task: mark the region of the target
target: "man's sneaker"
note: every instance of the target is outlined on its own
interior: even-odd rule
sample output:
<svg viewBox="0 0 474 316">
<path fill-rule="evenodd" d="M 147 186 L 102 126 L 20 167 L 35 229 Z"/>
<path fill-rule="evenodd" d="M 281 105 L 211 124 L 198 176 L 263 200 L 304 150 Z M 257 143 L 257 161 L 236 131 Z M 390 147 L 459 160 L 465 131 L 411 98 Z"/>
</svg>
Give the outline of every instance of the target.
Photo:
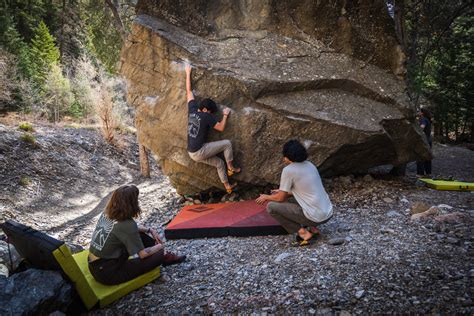
<svg viewBox="0 0 474 316">
<path fill-rule="evenodd" d="M 185 261 L 186 257 L 185 255 L 181 256 L 180 256 L 169 252 L 164 255 L 164 259 L 163 266 L 168 266 L 173 264 L 177 264 L 181 263 Z"/>
</svg>

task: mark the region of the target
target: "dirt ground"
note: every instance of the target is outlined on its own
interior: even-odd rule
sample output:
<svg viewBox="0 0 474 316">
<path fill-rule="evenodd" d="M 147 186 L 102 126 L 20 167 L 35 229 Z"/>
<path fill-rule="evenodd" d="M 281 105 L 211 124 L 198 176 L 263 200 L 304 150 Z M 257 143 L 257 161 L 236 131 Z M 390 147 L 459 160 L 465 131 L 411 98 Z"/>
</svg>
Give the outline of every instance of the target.
<svg viewBox="0 0 474 316">
<path fill-rule="evenodd" d="M 181 240 L 168 241 L 167 245 L 171 250 L 186 254 L 189 258 L 185 264 L 163 268 L 164 277 L 128 295 L 105 309 L 93 311 L 94 314 L 219 313 L 300 313 L 325 315 L 381 313 L 415 313 L 470 314 L 474 313 L 473 292 L 474 265 L 473 254 L 474 194 L 470 192 L 438 191 L 421 186 L 415 179 L 415 164 L 410 163 L 405 178 L 378 173 L 363 177 L 341 177 L 324 181 L 336 210 L 334 218 L 322 227 L 322 235 L 316 244 L 304 249 L 290 248 L 291 236 Z M 135 183 L 140 187 L 140 203 L 144 211 L 139 221 L 147 225 L 160 225 L 169 221 L 183 205 L 184 199 L 177 194 L 158 166 L 153 165 L 152 179 L 140 178 L 138 164 L 138 148 L 133 134 L 122 135 L 122 145 L 118 148 L 105 143 L 95 128 L 34 124 L 35 145 L 30 144 L 21 139 L 22 132 L 10 118 L 0 118 L 0 221 L 12 219 L 46 232 L 57 238 L 87 247 L 97 219 L 111 191 L 122 184 Z M 434 144 L 433 175 L 474 182 L 474 152 L 466 148 Z M 417 221 L 411 220 L 411 210 L 416 202 L 423 202 L 429 206 L 438 206 L 438 216 L 456 214 L 449 220 L 433 216 Z M 334 240 L 343 238 L 342 244 L 336 246 Z"/>
</svg>

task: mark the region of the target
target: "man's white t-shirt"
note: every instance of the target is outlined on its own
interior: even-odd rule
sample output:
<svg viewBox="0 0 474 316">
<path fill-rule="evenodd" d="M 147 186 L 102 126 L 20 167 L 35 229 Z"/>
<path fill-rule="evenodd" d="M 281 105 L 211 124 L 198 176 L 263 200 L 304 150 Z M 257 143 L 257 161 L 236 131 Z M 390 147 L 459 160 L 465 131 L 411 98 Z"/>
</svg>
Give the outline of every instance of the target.
<svg viewBox="0 0 474 316">
<path fill-rule="evenodd" d="M 326 220 L 332 216 L 333 210 L 332 204 L 324 188 L 317 168 L 309 161 L 305 161 L 303 162 L 293 162 L 284 168 L 282 172 L 279 190 L 292 193 L 298 203 L 302 208 L 305 216 L 312 221 L 317 222 L 321 222 Z"/>
</svg>

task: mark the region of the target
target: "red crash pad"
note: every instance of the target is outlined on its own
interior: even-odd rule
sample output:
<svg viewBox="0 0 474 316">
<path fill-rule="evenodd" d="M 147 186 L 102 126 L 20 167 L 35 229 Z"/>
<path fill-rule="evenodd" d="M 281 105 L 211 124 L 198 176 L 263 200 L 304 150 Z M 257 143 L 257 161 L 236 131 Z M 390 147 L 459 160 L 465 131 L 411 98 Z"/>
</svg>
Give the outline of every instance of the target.
<svg viewBox="0 0 474 316">
<path fill-rule="evenodd" d="M 266 205 L 260 205 L 252 201 L 244 201 L 242 202 L 237 202 L 221 204 L 193 205 L 185 206 L 167 226 L 165 232 L 165 236 L 169 239 L 192 238 L 214 237 L 235 236 L 253 236 L 270 235 L 287 234 L 280 224 L 267 213 L 265 209 Z"/>
</svg>

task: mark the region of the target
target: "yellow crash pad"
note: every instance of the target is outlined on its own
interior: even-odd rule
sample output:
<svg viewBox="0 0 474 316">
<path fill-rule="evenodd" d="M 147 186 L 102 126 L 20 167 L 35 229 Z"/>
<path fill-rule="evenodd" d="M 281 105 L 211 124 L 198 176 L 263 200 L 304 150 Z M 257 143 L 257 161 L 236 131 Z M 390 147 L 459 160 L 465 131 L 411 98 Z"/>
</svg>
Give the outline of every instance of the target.
<svg viewBox="0 0 474 316">
<path fill-rule="evenodd" d="M 90 273 L 88 266 L 88 249 L 72 255 L 70 249 L 64 244 L 52 253 L 61 266 L 64 271 L 75 285 L 76 289 L 85 305 L 89 310 L 98 303 L 100 307 L 104 307 L 134 290 L 141 287 L 154 280 L 160 276 L 160 269 L 159 267 L 130 281 L 117 285 L 108 286 L 97 282 Z"/>
<path fill-rule="evenodd" d="M 474 182 L 470 182 L 452 181 L 444 180 L 422 179 L 418 179 L 426 183 L 427 186 L 434 189 L 439 190 L 444 190 L 465 191 L 473 191 L 474 189 Z"/>
</svg>

